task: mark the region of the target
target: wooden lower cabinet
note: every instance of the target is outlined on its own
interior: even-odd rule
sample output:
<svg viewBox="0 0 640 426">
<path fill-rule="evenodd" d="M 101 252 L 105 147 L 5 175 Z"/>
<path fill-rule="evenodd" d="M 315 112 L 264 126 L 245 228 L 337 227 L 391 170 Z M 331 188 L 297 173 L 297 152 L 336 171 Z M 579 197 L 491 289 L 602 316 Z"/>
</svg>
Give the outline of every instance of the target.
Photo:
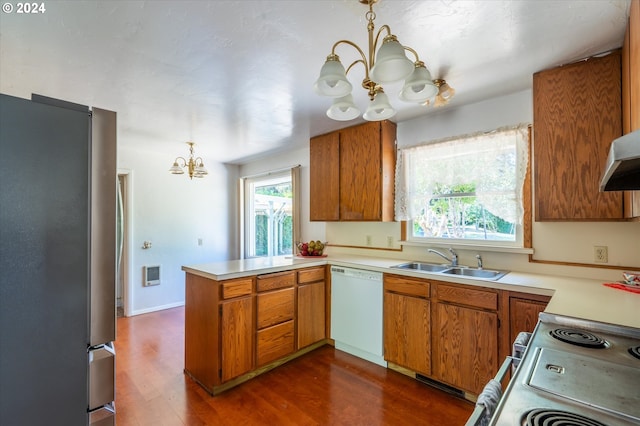
<svg viewBox="0 0 640 426">
<path fill-rule="evenodd" d="M 467 307 L 459 306 L 447 303 L 438 303 L 435 307 L 435 321 L 437 328 L 434 333 L 435 361 L 435 373 L 436 379 L 455 387 L 475 394 L 479 394 L 488 381 L 493 378 L 499 368 L 498 349 L 498 313 Z"/>
<path fill-rule="evenodd" d="M 319 266 L 281 273 L 218 281 L 187 273 L 185 303 L 185 372 L 212 394 L 216 394 L 317 346 L 326 341 L 328 282 L 326 278 L 326 266 Z M 504 356 L 510 352 L 510 346 L 519 331 L 532 331 L 550 297 L 384 273 L 384 357 L 389 363 L 477 396 L 488 381 L 494 377 Z"/>
<path fill-rule="evenodd" d="M 187 272 L 185 287 L 185 372 L 211 394 L 217 394 L 281 364 L 287 360 L 325 343 L 325 266 L 218 281 Z"/>
<path fill-rule="evenodd" d="M 548 296 L 509 292 L 509 327 L 510 331 L 509 338 L 509 342 L 512 343 L 520 332 L 533 332 L 538 320 L 538 314 L 544 311 L 550 299 Z"/>
<path fill-rule="evenodd" d="M 299 284 L 298 289 L 297 305 L 298 309 L 297 324 L 297 349 L 301 349 L 326 338 L 325 329 L 325 304 L 326 288 L 323 273 L 322 280 L 304 285 Z"/>
<path fill-rule="evenodd" d="M 384 279 L 384 297 L 383 301 L 384 319 L 384 357 L 386 361 L 425 375 L 431 375 L 431 304 L 429 298 L 429 282 L 398 276 L 390 276 L 386 275 Z"/>
<path fill-rule="evenodd" d="M 386 274 L 384 280 L 384 354 L 386 361 L 468 393 L 478 395 L 489 380 L 495 376 L 501 362 L 499 326 L 501 291 L 489 288 Z"/>
<path fill-rule="evenodd" d="M 499 321 L 498 310 L 501 292 L 498 290 L 482 287 L 440 282 L 434 282 L 435 293 L 433 342 L 434 352 L 434 378 L 463 391 L 478 395 L 489 380 L 495 376 L 501 362 L 499 348 Z"/>
<path fill-rule="evenodd" d="M 245 297 L 223 302 L 220 307 L 221 315 L 221 378 L 223 382 L 232 379 L 250 371 L 253 369 L 253 338 L 254 334 L 253 315 L 253 302 L 252 297 Z"/>
</svg>

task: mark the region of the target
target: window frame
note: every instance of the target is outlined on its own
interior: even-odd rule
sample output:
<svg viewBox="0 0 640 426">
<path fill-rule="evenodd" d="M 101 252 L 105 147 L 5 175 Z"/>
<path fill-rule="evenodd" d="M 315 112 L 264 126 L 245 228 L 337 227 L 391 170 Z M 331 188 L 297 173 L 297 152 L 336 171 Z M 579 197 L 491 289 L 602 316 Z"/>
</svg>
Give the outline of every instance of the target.
<svg viewBox="0 0 640 426">
<path fill-rule="evenodd" d="M 413 236 L 413 219 L 398 219 L 401 223 L 401 239 L 402 245 L 411 246 L 443 246 L 464 249 L 482 248 L 483 250 L 490 251 L 525 253 L 532 254 L 532 185 L 531 181 L 532 145 L 532 127 L 529 123 L 526 127 L 526 136 L 524 140 L 526 147 L 527 160 L 522 186 L 522 224 L 516 224 L 516 241 L 442 238 L 420 237 Z M 461 139 L 473 135 L 462 135 L 451 138 L 430 142 L 431 143 L 443 142 L 448 140 Z M 525 127 L 522 125 L 510 127 L 512 129 Z M 397 214 L 398 203 L 396 200 L 396 216 Z M 398 151 L 398 156 L 401 155 L 401 147 Z M 508 128 L 495 129 L 498 130 L 508 130 Z"/>
<path fill-rule="evenodd" d="M 255 255 L 255 221 L 251 217 L 254 213 L 254 188 L 257 186 L 265 186 L 271 184 L 276 184 L 280 181 L 290 181 L 292 188 L 291 211 L 292 224 L 291 247 L 292 252 L 284 255 L 291 255 L 295 254 L 295 243 L 299 234 L 300 219 L 299 196 L 299 173 L 300 166 L 294 166 L 290 168 L 276 170 L 240 178 L 240 200 L 241 218 L 239 226 L 241 247 L 241 258 L 246 259 L 267 257 L 282 256 L 278 254 Z"/>
</svg>

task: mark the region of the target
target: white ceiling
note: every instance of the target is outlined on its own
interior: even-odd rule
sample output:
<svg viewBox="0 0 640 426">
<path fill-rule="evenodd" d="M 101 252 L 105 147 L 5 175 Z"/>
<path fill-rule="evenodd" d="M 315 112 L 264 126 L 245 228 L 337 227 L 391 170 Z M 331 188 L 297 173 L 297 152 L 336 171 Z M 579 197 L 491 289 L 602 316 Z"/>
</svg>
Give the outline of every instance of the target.
<svg viewBox="0 0 640 426">
<path fill-rule="evenodd" d="M 286 150 L 306 144 L 309 137 L 353 124 L 333 121 L 324 115 L 331 101 L 313 94 L 312 86 L 335 40 L 350 39 L 366 50 L 367 36 L 365 14 L 369 8 L 353 0 L 169 1 L 44 1 L 44 14 L 0 13 L 0 89 L 3 93 L 28 98 L 33 93 L 118 111 L 119 143 L 167 152 L 169 157 L 186 154 L 185 140 L 197 142 L 196 152 L 208 161 L 241 162 L 269 151 Z M 402 44 L 415 48 L 435 78 L 445 78 L 456 91 L 455 97 L 445 109 L 529 88 L 534 72 L 622 46 L 630 0 L 430 0 L 416 1 L 382 0 L 374 6 L 377 28 L 387 23 Z M 397 122 L 435 112 L 433 108 L 404 103 L 395 98 L 400 85 L 384 87 L 398 113 L 392 120 Z M 354 87 L 354 96 L 363 111 L 366 106 L 366 92 L 360 88 L 363 72 L 356 66 L 348 75 Z M 342 45 L 337 52 L 346 66 L 357 57 L 354 50 Z"/>
</svg>

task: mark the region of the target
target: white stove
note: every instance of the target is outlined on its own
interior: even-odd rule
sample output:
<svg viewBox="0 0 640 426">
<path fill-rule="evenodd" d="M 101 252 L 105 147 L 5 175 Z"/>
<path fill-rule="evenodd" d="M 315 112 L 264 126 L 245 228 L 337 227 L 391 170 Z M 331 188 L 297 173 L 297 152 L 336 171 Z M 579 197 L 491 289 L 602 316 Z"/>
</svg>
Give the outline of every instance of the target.
<svg viewBox="0 0 640 426">
<path fill-rule="evenodd" d="M 550 314 L 542 313 L 519 366 L 502 397 L 490 424 L 496 426 L 613 426 L 640 425 L 640 329 L 625 327 Z"/>
</svg>

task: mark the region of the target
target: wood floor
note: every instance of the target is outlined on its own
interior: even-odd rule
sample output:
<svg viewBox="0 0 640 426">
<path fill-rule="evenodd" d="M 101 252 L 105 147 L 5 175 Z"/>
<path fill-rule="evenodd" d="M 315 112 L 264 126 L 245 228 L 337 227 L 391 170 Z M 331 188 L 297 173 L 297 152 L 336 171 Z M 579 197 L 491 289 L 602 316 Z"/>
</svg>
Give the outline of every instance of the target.
<svg viewBox="0 0 640 426">
<path fill-rule="evenodd" d="M 117 320 L 116 422 L 118 426 L 139 425 L 234 425 L 427 425 L 448 426 L 463 425 L 473 409 L 473 404 L 395 372 L 357 358 L 328 346 L 320 348 L 237 387 L 213 397 L 183 374 L 184 360 L 184 308 L 176 308 Z"/>
</svg>

